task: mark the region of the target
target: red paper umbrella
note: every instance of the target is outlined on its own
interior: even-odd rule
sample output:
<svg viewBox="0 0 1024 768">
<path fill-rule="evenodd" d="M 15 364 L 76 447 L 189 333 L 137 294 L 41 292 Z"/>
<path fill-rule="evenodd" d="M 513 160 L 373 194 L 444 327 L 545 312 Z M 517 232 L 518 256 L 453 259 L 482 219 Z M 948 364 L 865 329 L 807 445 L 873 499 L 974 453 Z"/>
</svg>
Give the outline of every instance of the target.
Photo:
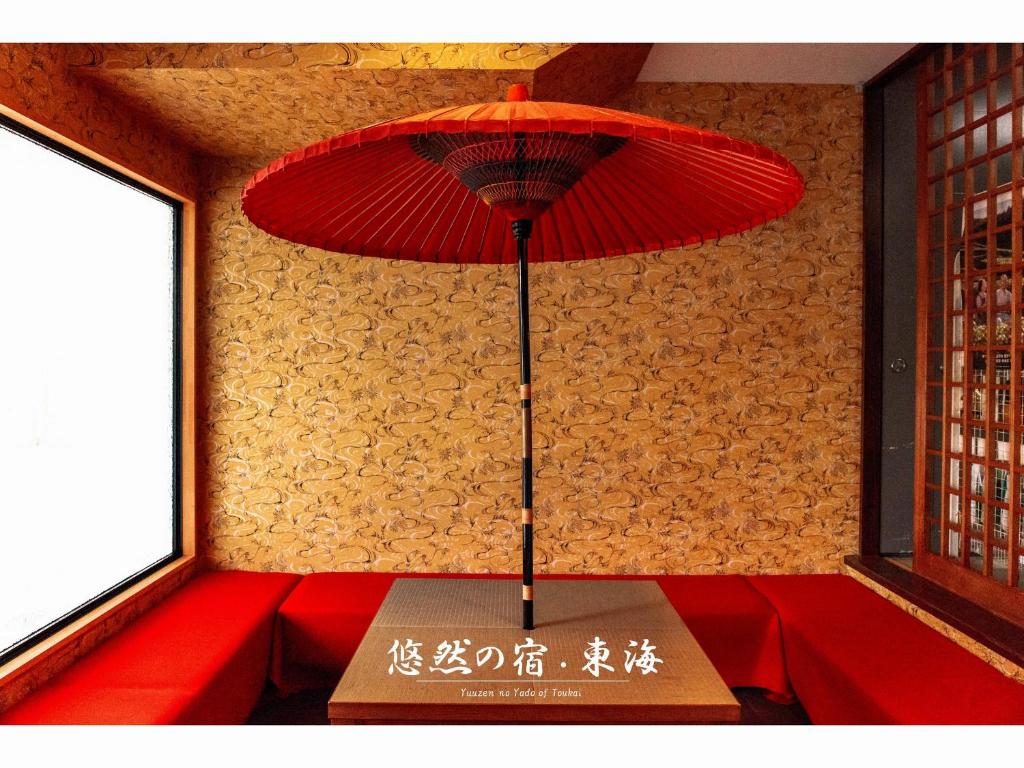
<svg viewBox="0 0 1024 768">
<path fill-rule="evenodd" d="M 667 121 L 604 108 L 553 102 L 531 102 L 523 84 L 510 87 L 507 101 L 448 108 L 378 124 L 330 138 L 277 159 L 250 179 L 242 193 L 242 210 L 257 226 L 278 237 L 331 251 L 388 258 L 449 263 L 518 263 L 523 433 L 522 494 L 523 549 L 523 627 L 533 627 L 531 383 L 529 333 L 528 262 L 574 260 L 673 248 L 742 231 L 787 213 L 803 195 L 803 182 L 797 170 L 782 156 L 762 146 Z"/>
</svg>

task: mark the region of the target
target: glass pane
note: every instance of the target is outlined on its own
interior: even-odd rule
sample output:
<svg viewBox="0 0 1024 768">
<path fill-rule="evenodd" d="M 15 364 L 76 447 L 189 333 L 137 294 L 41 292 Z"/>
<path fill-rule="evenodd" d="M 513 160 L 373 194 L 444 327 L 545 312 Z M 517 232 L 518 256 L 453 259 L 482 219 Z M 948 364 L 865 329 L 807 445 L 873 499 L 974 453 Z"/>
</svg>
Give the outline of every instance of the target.
<svg viewBox="0 0 1024 768">
<path fill-rule="evenodd" d="M 931 217 L 929 226 L 931 242 L 934 245 L 942 245 L 944 237 L 944 215 L 940 213 Z"/>
<path fill-rule="evenodd" d="M 992 560 L 992 570 L 991 577 L 995 580 L 1001 582 L 1006 582 L 1008 577 L 1008 563 L 1007 550 L 1001 547 L 993 546 L 991 550 Z"/>
<path fill-rule="evenodd" d="M 950 377 L 952 382 L 960 382 L 963 380 L 964 356 L 964 351 L 955 351 L 951 353 L 951 366 Z M 941 369 L 938 372 L 941 377 Z"/>
<path fill-rule="evenodd" d="M 995 394 L 995 409 L 994 418 L 997 423 L 1005 423 L 1008 417 L 1010 394 L 1008 390 L 997 390 Z"/>
<path fill-rule="evenodd" d="M 987 375 L 987 355 L 983 352 L 977 352 L 972 354 L 972 382 L 979 384 L 985 384 Z"/>
<path fill-rule="evenodd" d="M 971 486 L 970 491 L 972 495 L 979 496 L 983 496 L 985 492 L 985 466 L 981 464 L 972 464 L 970 465 L 971 471 Z"/>
<path fill-rule="evenodd" d="M 995 501 L 1007 504 L 1009 495 L 1008 487 L 1009 481 L 1009 472 L 1001 468 L 993 468 L 993 494 Z M 995 509 L 996 513 L 1001 511 L 1005 514 L 1005 510 Z"/>
<path fill-rule="evenodd" d="M 983 192 L 989 188 L 988 178 L 989 174 L 989 164 L 986 162 L 981 162 L 971 168 L 972 184 L 973 193 L 976 194 Z"/>
<path fill-rule="evenodd" d="M 975 500 L 971 500 L 970 505 L 971 512 L 970 521 L 971 530 L 977 532 L 983 532 L 985 523 L 985 506 L 982 501 Z"/>
<path fill-rule="evenodd" d="M 999 78 L 991 87 L 994 89 L 995 107 L 997 110 L 1008 105 L 1012 96 L 1012 83 L 1010 74 L 1007 74 Z"/>
<path fill-rule="evenodd" d="M 1004 152 L 995 159 L 996 173 L 996 186 L 1002 186 L 1010 183 L 1012 176 L 1012 152 Z M 1005 140 L 1009 142 L 1009 137 Z"/>
<path fill-rule="evenodd" d="M 950 445 L 949 450 L 953 453 L 963 453 L 963 443 L 962 426 L 958 423 L 952 423 L 950 426 Z"/>
<path fill-rule="evenodd" d="M 996 43 L 996 70 L 1000 70 L 1010 65 L 1012 58 L 1012 43 Z M 941 55 L 941 49 L 940 51 L 938 55 Z"/>
<path fill-rule="evenodd" d="M 966 158 L 965 151 L 965 138 L 963 134 L 951 140 L 950 144 L 951 158 L 951 163 L 953 167 L 961 165 L 965 162 Z"/>
<path fill-rule="evenodd" d="M 962 170 L 951 175 L 951 181 L 952 193 L 954 200 L 962 200 L 965 194 L 965 178 L 964 173 Z"/>
<path fill-rule="evenodd" d="M 965 69 L 962 61 L 954 65 L 952 72 L 952 90 L 954 94 L 962 92 L 966 86 Z M 962 124 L 963 119 L 962 104 L 962 100 L 956 103 L 960 108 L 960 112 L 959 117 L 960 121 L 959 125 L 955 125 L 951 130 L 957 130 Z"/>
<path fill-rule="evenodd" d="M 975 52 L 972 59 L 973 66 L 972 81 L 975 84 L 985 81 L 988 70 L 988 53 L 986 47 Z"/>
<path fill-rule="evenodd" d="M 962 418 L 963 412 L 963 389 L 960 387 L 952 387 L 950 393 L 950 414 L 951 418 L 958 419 Z M 932 388 L 938 390 L 937 395 L 940 399 L 939 404 L 938 413 L 931 413 L 932 409 L 929 409 L 930 415 L 941 416 L 941 388 Z"/>
<path fill-rule="evenodd" d="M 991 458 L 997 461 L 1009 462 L 1009 434 L 1008 430 L 1002 429 L 996 429 L 994 432 L 994 438 Z"/>
<path fill-rule="evenodd" d="M 961 518 L 961 497 L 957 494 L 949 494 L 949 512 L 948 516 L 949 520 L 952 525 L 959 525 Z"/>
<path fill-rule="evenodd" d="M 971 454 L 975 456 L 985 457 L 985 427 L 975 426 L 971 428 Z"/>
<path fill-rule="evenodd" d="M 971 419 L 978 421 L 983 421 L 986 417 L 986 394 L 984 389 L 978 389 L 974 388 L 972 392 Z"/>
<path fill-rule="evenodd" d="M 972 331 L 971 344 L 986 345 L 988 342 L 988 332 L 987 315 L 983 312 L 972 314 Z M 980 381 L 984 381 L 983 377 Z"/>
<path fill-rule="evenodd" d="M 1009 144 L 1012 138 L 1012 113 L 1008 112 L 996 118 L 995 137 L 995 149 L 1003 147 Z"/>
<path fill-rule="evenodd" d="M 5 477 L 3 526 L 0 541 L 0 652 L 173 553 L 173 361 L 174 209 L 167 204 L 0 126 L 0 253 L 4 254 L 4 296 L 0 304 L 0 341 L 6 361 L 18 361 L 0 381 L 0 466 Z"/>
<path fill-rule="evenodd" d="M 993 507 L 993 533 L 996 538 L 1005 540 L 1008 536 L 1008 513 L 1007 509 L 999 507 Z"/>
<path fill-rule="evenodd" d="M 1008 385 L 1010 382 L 1010 353 L 1003 351 L 995 353 L 995 373 L 994 380 L 997 385 Z"/>
<path fill-rule="evenodd" d="M 959 459 L 951 458 L 949 463 L 950 467 L 949 486 L 953 489 L 958 489 L 961 487 L 962 477 L 962 463 Z"/>
<path fill-rule="evenodd" d="M 972 139 L 971 146 L 972 157 L 982 157 L 987 153 L 988 145 L 988 129 L 986 123 L 972 130 L 971 135 Z M 979 185 L 977 176 L 975 177 L 974 186 L 974 191 L 978 192 L 986 188 L 983 176 Z"/>
<path fill-rule="evenodd" d="M 954 530 L 948 530 L 948 554 L 950 558 L 960 558 L 960 542 L 961 538 L 959 532 Z"/>
<path fill-rule="evenodd" d="M 974 538 L 969 539 L 969 566 L 973 569 L 979 572 L 983 572 L 984 568 L 984 544 L 982 540 Z"/>
</svg>

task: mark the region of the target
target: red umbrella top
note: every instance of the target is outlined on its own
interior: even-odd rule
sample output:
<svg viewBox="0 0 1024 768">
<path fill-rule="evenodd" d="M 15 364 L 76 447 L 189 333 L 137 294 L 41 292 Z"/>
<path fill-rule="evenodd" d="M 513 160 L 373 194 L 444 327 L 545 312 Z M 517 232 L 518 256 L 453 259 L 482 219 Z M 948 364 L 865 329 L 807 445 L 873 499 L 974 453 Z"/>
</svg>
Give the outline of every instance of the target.
<svg viewBox="0 0 1024 768">
<path fill-rule="evenodd" d="M 257 226 L 278 237 L 331 251 L 410 260 L 469 263 L 516 263 L 517 254 L 509 220 L 533 219 L 529 261 L 564 261 L 674 248 L 743 231 L 786 213 L 803 197 L 801 174 L 782 155 L 762 146 L 664 120 L 598 107 L 528 100 L 525 85 L 511 86 L 507 101 L 441 109 L 344 133 L 282 156 L 248 181 L 242 196 L 243 211 Z"/>
<path fill-rule="evenodd" d="M 507 102 L 437 110 L 352 131 L 290 153 L 257 173 L 246 185 L 242 199 L 244 213 L 264 231 L 292 241 L 334 251 L 390 258 L 443 262 L 517 263 L 519 274 L 520 401 L 522 417 L 523 628 L 533 628 L 533 567 L 532 416 L 528 262 L 561 261 L 672 248 L 748 229 L 787 212 L 803 195 L 803 179 L 782 156 L 761 146 L 666 121 L 602 108 L 528 100 L 525 85 L 510 87 Z"/>
</svg>

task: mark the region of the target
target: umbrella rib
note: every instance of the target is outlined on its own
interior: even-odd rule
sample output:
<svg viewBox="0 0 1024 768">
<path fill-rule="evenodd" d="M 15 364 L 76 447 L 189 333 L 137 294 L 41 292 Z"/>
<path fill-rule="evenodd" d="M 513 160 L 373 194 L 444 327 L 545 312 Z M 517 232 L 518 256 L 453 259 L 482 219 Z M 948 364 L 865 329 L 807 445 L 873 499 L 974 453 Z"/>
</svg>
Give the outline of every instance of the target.
<svg viewBox="0 0 1024 768">
<path fill-rule="evenodd" d="M 585 215 L 579 202 L 576 190 L 572 187 L 564 196 L 567 210 L 575 226 L 578 218 L 585 222 L 600 250 L 603 257 L 608 255 L 607 251 L 600 236 L 597 232 L 590 217 Z M 587 250 L 585 246 L 582 252 L 586 258 Z"/>
<path fill-rule="evenodd" d="M 699 174 L 691 174 L 689 185 L 703 191 L 701 199 L 704 204 L 716 207 L 723 219 L 712 226 L 718 237 L 722 236 L 722 223 L 727 221 L 730 225 L 736 220 L 736 216 L 732 215 L 728 203 L 733 201 L 741 210 L 755 214 L 760 210 L 751 206 L 749 202 L 745 202 L 731 195 L 727 195 L 727 203 L 723 206 L 721 200 L 722 194 L 725 190 L 708 185 Z M 663 166 L 654 163 L 652 159 L 637 153 L 636 161 L 656 169 L 664 171 Z M 684 200 L 689 196 L 684 196 L 680 201 Z"/>
<path fill-rule="evenodd" d="M 666 146 L 651 144 L 652 153 L 657 153 L 696 166 L 719 178 L 729 178 L 721 176 L 725 165 L 744 174 L 742 180 L 728 179 L 735 185 L 741 185 L 772 196 L 782 187 L 789 187 L 797 178 L 792 175 L 788 176 L 766 177 L 759 172 L 760 164 L 754 159 L 745 156 L 715 152 L 713 158 L 709 152 L 697 150 L 691 147 L 669 145 L 671 150 Z"/>
<path fill-rule="evenodd" d="M 347 248 L 351 248 L 356 236 L 381 215 L 380 203 L 393 195 L 395 190 L 419 176 L 430 174 L 433 170 L 423 161 L 416 162 L 411 160 L 398 167 L 402 169 L 401 174 L 397 173 L 388 179 L 389 183 L 374 187 L 369 187 L 367 193 L 351 198 L 350 205 L 324 209 L 308 226 L 318 225 L 324 232 L 330 227 L 334 227 L 333 231 L 327 242 L 331 242 L 338 238 L 343 238 Z M 355 227 L 359 217 L 369 214 L 369 220 L 343 234 L 342 227 Z M 337 221 L 345 219 L 341 225 L 335 227 Z"/>
<path fill-rule="evenodd" d="M 632 220 L 628 217 L 622 215 L 617 206 L 608 197 L 603 185 L 597 184 L 583 185 L 585 191 L 594 198 L 600 195 L 606 206 L 615 211 L 622 225 L 631 232 L 636 242 L 636 247 L 641 251 L 647 250 L 644 239 L 638 232 Z M 620 243 L 623 247 L 623 253 L 629 253 L 631 249 L 628 248 L 624 240 L 620 236 Z M 615 232 L 619 232 L 618 227 Z"/>
<path fill-rule="evenodd" d="M 554 205 L 552 209 L 552 214 L 557 213 L 560 221 L 563 217 L 569 220 L 566 228 L 574 240 L 578 250 L 579 258 L 586 258 L 587 250 L 581 234 L 576 227 L 573 213 L 569 208 L 566 198 L 573 193 L 571 188 L 567 193 L 560 198 Z M 557 233 L 560 243 L 562 238 L 562 234 L 563 226 L 558 226 L 552 221 L 552 226 Z M 565 252 L 563 248 L 561 261 L 565 261 Z"/>
<path fill-rule="evenodd" d="M 440 261 L 440 256 L 442 252 L 442 246 L 449 242 L 449 236 L 454 233 L 456 224 L 466 208 L 467 203 L 473 207 L 479 198 L 474 194 L 464 194 L 456 216 L 451 219 L 448 231 L 441 245 L 438 249 L 438 261 Z M 456 248 L 454 261 L 457 263 L 459 252 Z M 473 213 L 471 209 L 468 219 L 472 219 Z M 465 230 L 462 237 L 464 238 Z"/>
<path fill-rule="evenodd" d="M 362 188 L 360 192 L 346 199 L 339 198 L 336 186 L 325 187 L 317 197 L 306 197 L 303 203 L 306 207 L 299 216 L 295 217 L 292 225 L 293 231 L 310 227 L 318 223 L 326 216 L 335 214 L 331 222 L 354 209 L 379 189 L 368 185 Z M 411 157 L 388 170 L 378 181 L 393 181 L 396 177 L 403 179 L 415 171 L 415 167 L 423 160 L 412 154 Z"/>
<path fill-rule="evenodd" d="M 330 167 L 344 162 L 349 151 L 342 150 L 338 152 L 319 156 L 300 165 L 288 166 L 275 173 L 273 183 L 266 192 L 261 192 L 260 187 L 250 190 L 250 195 L 259 197 L 260 202 L 275 202 L 283 198 L 290 199 L 296 188 L 305 188 L 306 179 L 319 173 L 326 167 Z M 379 146 L 368 149 L 354 159 L 351 166 L 347 168 L 349 176 L 355 175 L 354 171 L 375 167 L 380 161 L 380 156 L 386 156 L 393 145 L 383 142 Z"/>
<path fill-rule="evenodd" d="M 471 211 L 469 217 L 468 215 L 465 228 L 463 231 L 456 249 L 456 254 L 461 253 L 462 249 L 472 225 L 475 215 L 475 211 Z"/>
<path fill-rule="evenodd" d="M 417 216 L 423 207 L 437 197 L 432 195 L 444 182 L 446 177 L 451 177 L 442 167 L 436 165 L 436 170 L 426 179 L 423 185 L 425 189 L 414 197 L 410 196 L 402 206 L 393 211 L 389 218 L 385 221 L 369 236 L 368 241 L 372 241 L 399 214 L 413 206 L 404 218 L 404 222 L 414 222 L 420 220 Z M 382 252 L 386 252 L 388 243 L 400 232 L 399 227 L 394 227 L 391 234 L 381 244 L 380 248 Z M 432 182 L 427 190 L 428 182 Z"/>
<path fill-rule="evenodd" d="M 452 193 L 453 188 L 457 191 L 461 190 L 462 186 L 455 177 L 446 172 L 439 177 L 442 184 L 447 176 L 447 183 L 446 188 L 429 200 L 430 204 L 429 209 L 419 221 L 424 221 L 430 218 L 438 206 L 443 206 L 446 202 L 450 202 L 454 197 Z M 409 231 L 399 247 L 398 252 L 404 253 L 410 240 L 416 232 L 416 227 Z M 425 238 L 421 245 L 426 242 Z M 434 219 L 435 223 L 439 217 Z M 428 238 L 430 230 L 428 230 Z"/>
<path fill-rule="evenodd" d="M 492 210 L 491 206 L 486 206 L 486 213 L 483 227 L 481 233 L 480 243 L 476 251 L 476 263 L 478 264 L 482 263 L 482 256 L 487 238 L 487 232 L 490 225 Z"/>
<path fill-rule="evenodd" d="M 640 222 L 642 226 L 654 233 L 658 233 L 658 227 L 652 227 L 651 222 L 642 211 L 635 204 L 634 199 L 629 195 L 623 194 L 618 196 L 618 204 L 628 208 L 630 216 Z M 645 251 L 650 249 L 648 242 L 644 236 L 638 234 L 638 229 L 637 231 L 630 222 L 631 227 L 640 244 L 641 249 Z M 601 175 L 592 175 L 595 181 L 595 186 L 604 193 L 605 185 L 597 183 Z M 657 239 L 659 250 L 665 250 L 664 240 L 657 234 L 652 235 Z M 599 173 L 596 167 L 591 174 Z M 629 217 L 623 217 L 624 221 L 630 221 Z M 623 180 L 627 179 L 629 175 L 624 175 Z"/>
<path fill-rule="evenodd" d="M 649 197 L 653 200 L 660 200 L 665 209 L 671 211 L 685 221 L 698 240 L 702 241 L 713 232 L 717 235 L 717 231 L 711 222 L 704 220 L 695 220 L 693 216 L 694 212 L 691 207 L 670 192 L 664 184 L 655 184 L 652 176 L 637 173 L 627 175 L 634 184 L 641 184 L 647 189 Z M 645 159 L 642 150 L 647 144 L 637 144 L 637 151 L 633 153 L 637 161 L 649 165 Z M 664 171 L 662 166 L 656 165 L 658 171 Z M 659 207 L 651 206 L 655 211 L 659 211 Z M 670 231 L 675 229 L 674 224 Z"/>
<path fill-rule="evenodd" d="M 462 199 L 454 216 L 448 217 L 448 227 L 435 249 L 433 259 L 436 263 L 440 263 L 440 255 L 443 247 L 451 231 L 455 221 L 458 217 L 465 205 L 466 201 L 470 194 L 468 188 L 459 186 L 464 192 Z M 428 233 L 428 238 L 424 240 L 421 246 L 420 251 L 424 250 L 429 237 Z M 455 195 L 448 201 L 448 208 L 455 199 Z M 435 226 L 430 232 L 439 231 L 441 230 Z M 441 218 L 437 223 L 441 223 Z"/>
<path fill-rule="evenodd" d="M 454 175 L 414 152 L 409 135 L 428 134 L 449 151 L 462 150 L 476 133 L 497 136 L 525 135 L 537 179 L 558 180 L 567 168 L 579 167 L 583 177 L 536 215 L 531 262 L 591 258 L 669 247 L 732 233 L 781 215 L 795 205 L 804 191 L 803 179 L 790 162 L 773 150 L 720 134 L 608 108 L 516 101 L 443 108 L 421 115 L 381 123 L 327 139 L 283 156 L 252 176 L 243 190 L 242 207 L 253 222 L 275 235 L 334 250 L 420 260 L 510 263 L 515 255 L 507 222 Z M 626 137 L 626 147 L 593 163 L 591 140 L 567 140 L 564 134 Z"/>
</svg>

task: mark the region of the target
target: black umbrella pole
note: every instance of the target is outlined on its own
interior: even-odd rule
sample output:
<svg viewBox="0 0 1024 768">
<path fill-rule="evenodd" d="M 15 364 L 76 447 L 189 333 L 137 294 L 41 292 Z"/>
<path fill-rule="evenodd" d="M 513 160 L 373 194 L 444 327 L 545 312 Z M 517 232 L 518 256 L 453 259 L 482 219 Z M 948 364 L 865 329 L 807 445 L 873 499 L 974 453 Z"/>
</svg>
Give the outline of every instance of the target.
<svg viewBox="0 0 1024 768">
<path fill-rule="evenodd" d="M 512 222 L 512 231 L 517 243 L 518 271 L 518 299 L 520 342 L 520 390 L 522 421 L 522 501 L 521 505 L 522 521 L 522 585 L 523 629 L 534 629 L 533 594 L 533 544 L 532 435 L 531 390 L 528 269 L 528 243 L 532 228 L 532 220 L 523 219 Z"/>
</svg>

